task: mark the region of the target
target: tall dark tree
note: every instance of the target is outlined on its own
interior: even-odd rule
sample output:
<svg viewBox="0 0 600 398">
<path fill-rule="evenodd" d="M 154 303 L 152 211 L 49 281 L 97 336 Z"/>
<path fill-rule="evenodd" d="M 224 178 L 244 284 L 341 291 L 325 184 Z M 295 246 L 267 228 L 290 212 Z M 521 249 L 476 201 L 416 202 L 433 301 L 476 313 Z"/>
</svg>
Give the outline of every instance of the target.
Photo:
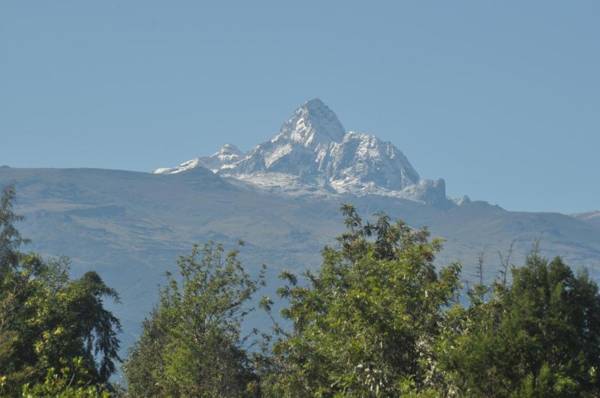
<svg viewBox="0 0 600 398">
<path fill-rule="evenodd" d="M 23 243 L 26 243 L 17 229 L 15 223 L 22 220 L 22 216 L 15 214 L 13 207 L 16 194 L 14 186 L 10 185 L 3 189 L 0 199 L 0 272 L 5 272 L 18 265 L 19 254 L 19 249 Z"/>
<path fill-rule="evenodd" d="M 32 397 L 38 385 L 61 384 L 58 379 L 63 376 L 68 377 L 69 383 L 64 384 L 64 389 L 82 386 L 99 386 L 93 390 L 97 392 L 106 386 L 118 360 L 119 341 L 117 337 L 120 327 L 118 319 L 104 308 L 104 298 L 118 299 L 116 292 L 109 288 L 95 272 L 89 272 L 77 280 L 70 280 L 68 274 L 68 263 L 67 259 L 45 260 L 36 254 L 20 252 L 24 241 L 13 223 L 22 219 L 13 212 L 14 188 L 7 188 L 0 200 L 0 393 L 4 396 L 19 396 L 25 388 Z M 59 389 L 50 393 L 57 395 L 64 393 Z"/>
</svg>

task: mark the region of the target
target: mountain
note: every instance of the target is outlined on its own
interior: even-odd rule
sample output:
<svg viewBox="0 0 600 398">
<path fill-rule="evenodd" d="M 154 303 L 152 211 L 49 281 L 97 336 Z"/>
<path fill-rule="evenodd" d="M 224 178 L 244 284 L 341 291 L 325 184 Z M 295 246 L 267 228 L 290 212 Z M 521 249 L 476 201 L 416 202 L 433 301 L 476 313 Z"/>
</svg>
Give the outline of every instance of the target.
<svg viewBox="0 0 600 398">
<path fill-rule="evenodd" d="M 363 195 L 374 194 L 402 198 L 430 204 L 447 205 L 444 180 L 423 180 L 403 153 L 390 142 L 385 142 L 372 135 L 345 130 L 335 113 L 319 99 L 313 99 L 300 106 L 282 126 L 279 132 L 268 141 L 258 145 L 246 154 L 231 145 L 226 145 L 212 156 L 196 158 L 173 168 L 160 168 L 155 170 L 154 174 L 175 174 L 188 171 L 196 167 L 205 167 L 222 176 L 241 181 L 256 187 L 292 194 L 344 194 Z"/>
<path fill-rule="evenodd" d="M 509 247 L 514 244 L 513 263 L 519 264 L 538 239 L 541 243 L 541 254 L 550 257 L 561 255 L 573 267 L 587 267 L 592 277 L 600 281 L 600 228 L 594 225 L 595 217 L 544 213 L 511 212 L 485 202 L 465 198 L 455 201 L 446 199 L 444 180 L 432 181 L 420 178 L 405 156 L 394 146 L 367 135 L 345 131 L 335 115 L 320 100 L 311 100 L 296 110 L 273 139 L 245 153 L 229 144 L 213 155 L 198 158 L 174 168 L 158 170 L 156 174 L 116 170 L 86 169 L 25 169 L 0 167 L 0 186 L 15 184 L 17 191 L 17 211 L 26 217 L 19 227 L 33 243 L 27 248 L 49 256 L 70 256 L 74 276 L 94 269 L 121 295 L 122 303 L 111 306 L 122 320 L 124 328 L 124 351 L 136 338 L 141 322 L 154 305 L 158 286 L 165 281 L 164 273 L 175 269 L 177 256 L 189 254 L 193 244 L 216 240 L 233 249 L 242 239 L 241 258 L 251 271 L 258 271 L 263 263 L 268 266 L 268 287 L 263 293 L 274 297 L 279 284 L 277 276 L 283 268 L 299 271 L 318 268 L 323 245 L 336 243 L 334 237 L 344 229 L 339 209 L 342 203 L 353 203 L 365 218 L 382 211 L 415 227 L 428 226 L 432 234 L 445 240 L 444 248 L 438 257 L 437 264 L 462 261 L 465 279 L 472 279 L 478 254 L 485 252 L 485 278 L 492 281 L 497 275 L 500 252 L 506 254 Z M 251 319 L 252 326 L 265 327 L 269 321 L 258 315 Z"/>
</svg>

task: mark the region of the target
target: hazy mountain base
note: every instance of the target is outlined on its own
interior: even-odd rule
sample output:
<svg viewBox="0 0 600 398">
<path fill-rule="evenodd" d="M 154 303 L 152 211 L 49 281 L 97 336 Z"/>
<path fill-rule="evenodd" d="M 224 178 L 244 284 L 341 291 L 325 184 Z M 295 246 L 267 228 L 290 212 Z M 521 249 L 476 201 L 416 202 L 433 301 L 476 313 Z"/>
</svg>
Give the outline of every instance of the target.
<svg viewBox="0 0 600 398">
<path fill-rule="evenodd" d="M 464 264 L 464 277 L 473 276 L 477 255 L 486 252 L 485 278 L 489 280 L 497 276 L 499 263 L 497 251 L 505 252 L 514 240 L 514 262 L 520 264 L 535 240 L 541 240 L 541 254 L 548 257 L 562 255 L 573 267 L 587 267 L 595 280 L 600 279 L 600 228 L 572 217 L 560 214 L 510 212 L 483 202 L 473 202 L 445 208 L 439 208 L 401 199 L 376 196 L 293 197 L 273 194 L 233 185 L 202 167 L 179 175 L 156 175 L 134 172 L 91 169 L 21 169 L 1 168 L 0 185 L 15 183 L 18 192 L 17 211 L 27 217 L 20 227 L 23 234 L 35 242 L 30 248 L 46 255 L 71 257 L 74 273 L 79 275 L 88 270 L 97 270 L 108 284 L 119 292 L 123 302 L 114 308 L 124 326 L 123 346 L 128 347 L 136 337 L 142 320 L 154 304 L 158 285 L 163 283 L 165 271 L 173 269 L 177 255 L 188 254 L 193 243 L 215 240 L 231 246 L 240 239 L 246 242 L 241 259 L 253 270 L 263 263 L 269 266 L 269 290 L 273 291 L 280 284 L 275 276 L 283 269 L 300 270 L 319 266 L 321 248 L 341 231 L 342 225 L 338 209 L 343 202 L 353 203 L 364 215 L 384 211 L 394 218 L 404 219 L 412 226 L 429 226 L 433 235 L 446 238 L 445 248 L 437 260 L 440 265 L 457 259 Z M 253 326 L 268 325 L 263 315 L 253 318 Z"/>
<path fill-rule="evenodd" d="M 600 228 L 600 211 L 595 211 L 593 212 L 575 214 L 574 217 L 583 221 L 598 228 Z"/>
</svg>

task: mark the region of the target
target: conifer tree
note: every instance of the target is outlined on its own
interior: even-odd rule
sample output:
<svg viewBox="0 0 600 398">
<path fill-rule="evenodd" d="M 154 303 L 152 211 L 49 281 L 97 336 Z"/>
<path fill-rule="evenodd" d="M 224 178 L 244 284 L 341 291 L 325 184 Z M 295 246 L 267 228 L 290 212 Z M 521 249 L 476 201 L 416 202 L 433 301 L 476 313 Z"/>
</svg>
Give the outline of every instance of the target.
<svg viewBox="0 0 600 398">
<path fill-rule="evenodd" d="M 5 189 L 0 201 L 0 396 L 59 396 L 85 387 L 86 394 L 99 394 L 109 388 L 109 378 L 115 370 L 118 358 L 120 322 L 112 313 L 104 308 L 104 298 L 118 299 L 116 292 L 105 285 L 101 278 L 94 272 L 88 272 L 81 279 L 71 280 L 68 275 L 68 259 L 46 260 L 34 253 L 23 253 L 20 246 L 25 242 L 13 223 L 22 219 L 13 212 L 14 188 L 10 187 Z"/>
</svg>

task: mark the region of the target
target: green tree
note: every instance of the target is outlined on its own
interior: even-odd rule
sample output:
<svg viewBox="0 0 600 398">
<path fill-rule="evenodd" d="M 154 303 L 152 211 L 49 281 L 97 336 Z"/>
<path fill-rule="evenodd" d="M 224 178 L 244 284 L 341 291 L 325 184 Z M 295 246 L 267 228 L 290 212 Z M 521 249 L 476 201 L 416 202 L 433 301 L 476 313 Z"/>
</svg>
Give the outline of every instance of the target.
<svg viewBox="0 0 600 398">
<path fill-rule="evenodd" d="M 109 377 L 115 370 L 115 363 L 118 359 L 119 341 L 117 337 L 120 327 L 118 319 L 103 307 L 103 299 L 108 298 L 117 299 L 116 292 L 106 286 L 100 277 L 94 272 L 88 272 L 81 279 L 71 280 L 68 276 L 68 263 L 67 259 L 45 260 L 35 253 L 24 253 L 19 250 L 24 241 L 13 224 L 22 218 L 14 214 L 13 207 L 15 192 L 10 186 L 4 192 L 0 201 L 0 392 L 4 396 L 20 396 L 26 390 L 30 396 L 38 385 L 47 384 L 50 373 L 56 385 L 60 385 L 60 375 L 69 374 L 67 385 L 93 387 L 97 392 L 108 386 Z"/>
<path fill-rule="evenodd" d="M 232 251 L 225 255 L 223 246 L 210 243 L 201 248 L 195 246 L 190 256 L 181 257 L 178 262 L 179 274 L 175 276 L 168 274 L 168 284 L 161 291 L 159 304 L 144 323 L 141 337 L 132 350 L 124 368 L 129 388 L 129 394 L 134 397 L 233 397 L 254 396 L 257 392 L 257 382 L 249 356 L 244 347 L 245 339 L 241 333 L 241 324 L 246 315 L 252 310 L 249 301 L 263 282 L 263 274 L 254 280 L 243 268 L 238 258 L 238 251 Z"/>
<path fill-rule="evenodd" d="M 274 343 L 271 376 L 264 381 L 263 388 L 270 396 L 285 397 L 394 397 L 426 388 L 440 378 L 436 367 L 437 359 L 433 347 L 441 325 L 445 319 L 445 309 L 455 301 L 459 285 L 460 265 L 453 264 L 436 272 L 433 261 L 442 244 L 437 240 L 430 241 L 427 230 L 413 230 L 402 222 L 390 223 L 388 216 L 380 215 L 374 224 L 364 223 L 352 206 L 342 207 L 347 231 L 338 238 L 339 248 L 326 247 L 323 251 L 323 266 L 317 274 L 306 272 L 306 283 L 299 283 L 297 277 L 286 272 L 282 276 L 288 283 L 279 292 L 280 296 L 290 302 L 281 315 L 292 323 L 292 330 Z"/>
<path fill-rule="evenodd" d="M 461 395 L 468 397 L 597 397 L 600 393 L 600 298 L 597 285 L 583 272 L 576 275 L 559 257 L 550 262 L 535 253 L 530 255 L 524 267 L 513 269 L 513 284 L 496 284 L 483 293 L 472 295 L 471 306 L 454 312 L 453 319 L 447 325 L 449 332 L 439 343 L 447 378 Z"/>
</svg>

